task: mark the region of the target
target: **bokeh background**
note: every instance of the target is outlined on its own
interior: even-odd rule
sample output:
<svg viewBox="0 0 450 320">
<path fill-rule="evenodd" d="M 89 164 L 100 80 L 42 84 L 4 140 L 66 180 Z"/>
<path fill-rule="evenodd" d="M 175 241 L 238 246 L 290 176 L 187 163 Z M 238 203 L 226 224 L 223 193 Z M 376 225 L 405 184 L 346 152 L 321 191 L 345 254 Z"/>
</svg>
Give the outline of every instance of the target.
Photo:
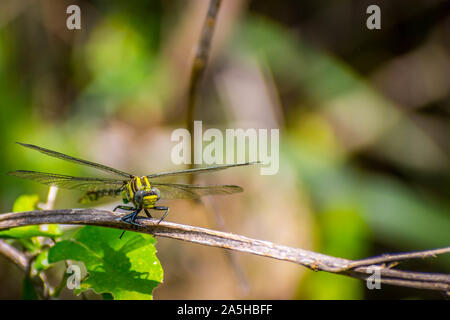
<svg viewBox="0 0 450 320">
<path fill-rule="evenodd" d="M 280 170 L 276 176 L 260 176 L 258 168 L 241 168 L 197 178 L 198 183 L 230 183 L 244 186 L 245 193 L 229 197 L 206 198 L 203 205 L 184 201 L 172 201 L 169 221 L 229 231 L 238 234 L 351 259 L 363 258 L 384 253 L 435 248 L 450 245 L 449 101 L 450 71 L 449 47 L 450 31 L 449 2 L 444 0 L 328 1 L 235 1 L 222 2 L 207 71 L 201 85 L 196 119 L 203 121 L 204 128 L 280 128 Z M 24 169 L 80 175 L 95 173 L 83 168 L 46 157 L 16 145 L 15 141 L 35 144 L 139 174 L 178 169 L 170 160 L 171 134 L 175 128 L 186 128 L 186 103 L 189 74 L 196 44 L 207 8 L 207 1 L 157 1 L 145 0 L 121 1 L 1 0 L 0 5 L 0 211 L 9 212 L 18 195 L 38 193 L 44 200 L 48 190 L 45 186 L 7 176 L 9 170 Z M 311 271 L 294 264 L 166 239 L 157 239 L 158 254 L 165 272 L 165 282 L 153 292 L 156 299 L 388 299 L 442 298 L 439 294 L 384 285 L 381 290 L 367 290 L 364 282 L 345 277 Z M 21 298 L 23 273 L 0 256 L 0 298 Z M 401 264 L 403 268 L 432 272 L 450 272 L 449 256 Z M 66 7 L 77 3 L 81 9 L 82 30 L 66 30 Z M 368 30 L 366 9 L 372 3 L 381 7 L 381 30 Z M 59 190 L 55 208 L 79 207 L 77 192 Z M 98 207 L 111 208 L 118 202 L 103 202 Z M 69 292 L 64 292 L 65 299 L 80 299 Z M 57 281 L 62 273 L 50 274 Z"/>
</svg>

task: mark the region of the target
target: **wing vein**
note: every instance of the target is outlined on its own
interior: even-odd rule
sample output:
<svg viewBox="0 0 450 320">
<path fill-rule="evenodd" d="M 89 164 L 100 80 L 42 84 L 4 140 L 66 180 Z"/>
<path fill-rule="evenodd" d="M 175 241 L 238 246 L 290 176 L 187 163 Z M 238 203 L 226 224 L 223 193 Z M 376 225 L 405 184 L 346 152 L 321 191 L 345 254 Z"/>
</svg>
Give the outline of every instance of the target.
<svg viewBox="0 0 450 320">
<path fill-rule="evenodd" d="M 116 174 L 120 176 L 130 178 L 132 175 L 123 171 L 116 169 L 103 165 L 86 160 L 81 159 L 74 157 L 58 152 L 44 148 L 33 145 L 16 142 L 20 145 L 31 149 L 47 155 L 53 157 L 63 160 L 75 163 L 82 165 L 91 167 L 110 173 Z"/>
<path fill-rule="evenodd" d="M 147 178 L 152 179 L 171 176 L 175 176 L 191 174 L 210 172 L 218 171 L 233 167 L 244 166 L 255 164 L 260 162 L 248 162 L 244 163 L 236 164 L 220 165 L 203 168 L 198 168 L 181 170 L 169 172 L 165 172 L 148 175 L 147 174 Z"/>
<path fill-rule="evenodd" d="M 126 184 L 125 180 L 102 178 L 82 177 L 78 177 L 66 175 L 23 170 L 17 170 L 19 171 L 8 172 L 9 175 L 21 178 L 35 181 L 52 186 L 56 186 L 67 189 L 76 189 L 88 191 L 93 191 L 107 189 L 119 190 Z"/>
</svg>

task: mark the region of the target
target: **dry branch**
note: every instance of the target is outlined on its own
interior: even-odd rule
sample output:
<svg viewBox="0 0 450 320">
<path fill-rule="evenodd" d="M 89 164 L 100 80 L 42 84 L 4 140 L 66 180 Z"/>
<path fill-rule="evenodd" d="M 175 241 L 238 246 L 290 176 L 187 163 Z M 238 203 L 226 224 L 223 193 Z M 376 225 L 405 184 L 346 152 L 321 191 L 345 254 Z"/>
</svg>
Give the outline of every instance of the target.
<svg viewBox="0 0 450 320">
<path fill-rule="evenodd" d="M 146 233 L 158 236 L 191 242 L 204 245 L 228 249 L 296 263 L 316 271 L 324 271 L 348 276 L 361 279 L 366 279 L 373 275 L 374 266 L 379 270 L 380 282 L 392 285 L 441 291 L 448 294 L 450 290 L 450 274 L 427 273 L 392 269 L 394 262 L 413 259 L 433 257 L 445 253 L 450 253 L 450 247 L 438 249 L 405 253 L 384 255 L 377 257 L 359 260 L 352 260 L 330 256 L 307 250 L 280 245 L 271 242 L 253 239 L 240 235 L 163 221 L 157 225 L 158 220 L 140 217 L 136 220 L 141 226 L 128 225 L 120 221 L 122 215 L 111 211 L 92 209 L 66 209 L 62 210 L 47 210 L 0 214 L 0 230 L 29 225 L 48 224 L 63 224 L 94 225 Z"/>
</svg>

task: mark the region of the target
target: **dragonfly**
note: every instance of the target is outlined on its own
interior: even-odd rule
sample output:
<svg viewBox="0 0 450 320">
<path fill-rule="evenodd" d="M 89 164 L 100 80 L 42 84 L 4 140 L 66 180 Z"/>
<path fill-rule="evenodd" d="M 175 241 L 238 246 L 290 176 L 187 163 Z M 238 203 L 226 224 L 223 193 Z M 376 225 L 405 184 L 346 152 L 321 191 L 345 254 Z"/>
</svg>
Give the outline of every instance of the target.
<svg viewBox="0 0 450 320">
<path fill-rule="evenodd" d="M 161 182 L 159 178 L 175 177 L 192 174 L 220 171 L 233 167 L 252 165 L 258 162 L 249 162 L 237 164 L 230 164 L 158 173 L 142 176 L 135 175 L 97 163 L 81 159 L 58 152 L 34 145 L 17 142 L 21 146 L 37 151 L 45 155 L 103 171 L 118 177 L 113 178 L 79 177 L 67 175 L 24 170 L 10 171 L 9 175 L 38 182 L 46 185 L 59 187 L 65 189 L 78 189 L 84 192 L 79 201 L 83 203 L 90 203 L 104 197 L 111 196 L 122 196 L 123 204 L 116 206 L 113 211 L 120 210 L 132 212 L 121 217 L 121 221 L 130 224 L 140 226 L 135 220 L 138 214 L 143 210 L 147 216 L 152 219 L 149 209 L 165 211 L 159 220 L 158 224 L 165 219 L 169 212 L 169 207 L 159 205 L 158 201 L 162 200 L 185 199 L 196 199 L 209 195 L 228 195 L 242 192 L 244 188 L 234 185 L 201 185 Z"/>
</svg>

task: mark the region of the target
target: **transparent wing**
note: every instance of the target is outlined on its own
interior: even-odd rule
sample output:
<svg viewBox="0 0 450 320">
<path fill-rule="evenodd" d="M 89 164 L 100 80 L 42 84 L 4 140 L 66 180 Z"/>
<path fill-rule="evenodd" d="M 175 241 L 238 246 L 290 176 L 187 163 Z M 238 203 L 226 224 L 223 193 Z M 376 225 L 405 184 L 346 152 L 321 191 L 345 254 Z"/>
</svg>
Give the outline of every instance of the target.
<svg viewBox="0 0 450 320">
<path fill-rule="evenodd" d="M 44 148 L 29 144 L 19 143 L 21 142 L 15 142 L 20 145 L 37 151 L 47 155 L 53 157 L 75 163 L 95 168 L 109 173 L 117 174 L 117 175 L 129 178 L 133 176 L 131 174 L 110 167 L 89 161 L 77 158 L 61 153 Z"/>
<path fill-rule="evenodd" d="M 87 191 L 112 190 L 119 192 L 126 185 L 127 181 L 123 180 L 120 180 L 104 178 L 76 177 L 67 175 L 21 170 L 17 171 L 9 172 L 9 175 L 21 178 L 35 181 L 52 186 L 56 186 L 67 189 L 77 189 Z"/>
<path fill-rule="evenodd" d="M 182 170 L 169 172 L 165 172 L 148 175 L 147 174 L 147 178 L 152 179 L 171 176 L 175 176 L 191 174 L 210 172 L 218 171 L 226 169 L 233 167 L 244 166 L 255 164 L 260 162 L 248 162 L 239 164 L 220 165 L 203 168 L 199 168 Z"/>
<path fill-rule="evenodd" d="M 184 199 L 195 199 L 199 198 L 203 196 L 212 195 L 225 195 L 242 192 L 243 188 L 233 185 L 204 185 L 206 186 L 183 184 L 157 183 L 153 182 L 151 185 L 159 189 L 161 194 L 161 200 Z"/>
</svg>

